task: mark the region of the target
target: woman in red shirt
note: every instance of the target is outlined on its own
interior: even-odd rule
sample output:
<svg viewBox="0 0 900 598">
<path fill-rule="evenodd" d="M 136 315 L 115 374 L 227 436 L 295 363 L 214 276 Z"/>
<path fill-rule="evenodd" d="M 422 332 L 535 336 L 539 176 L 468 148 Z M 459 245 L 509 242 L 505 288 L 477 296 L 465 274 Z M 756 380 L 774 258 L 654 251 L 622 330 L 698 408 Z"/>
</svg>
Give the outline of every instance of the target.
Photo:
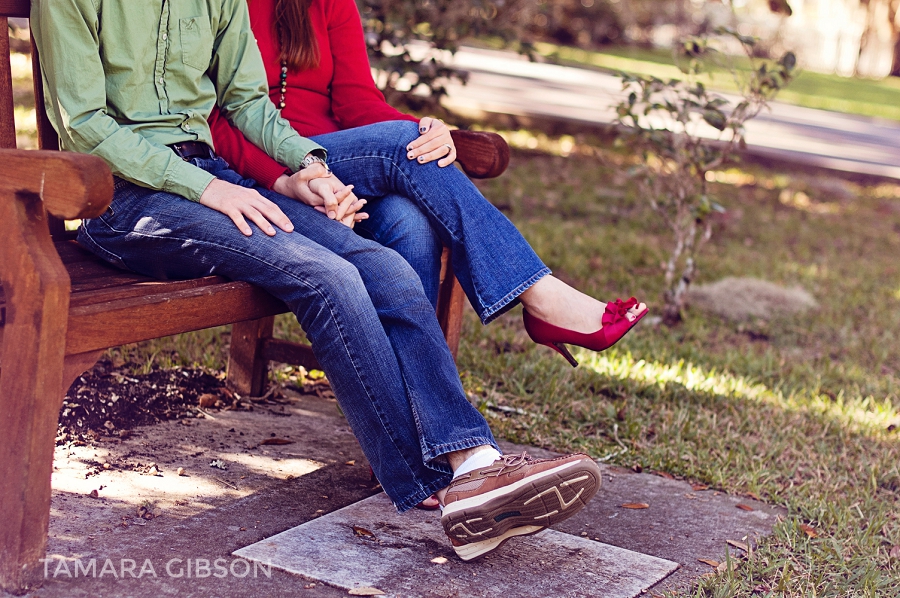
<svg viewBox="0 0 900 598">
<path fill-rule="evenodd" d="M 423 164 L 436 160 L 440 166 L 449 166 L 455 159 L 456 153 L 449 130 L 440 120 L 427 117 L 420 119 L 401 113 L 389 105 L 375 85 L 371 74 L 359 12 L 353 0 L 248 0 L 251 23 L 264 62 L 271 101 L 281 108 L 282 114 L 302 136 L 310 137 L 385 121 L 407 120 L 419 123 L 420 138 L 413 142 L 408 157 Z M 440 269 L 441 241 L 424 214 L 411 200 L 397 193 L 384 197 L 367 199 L 367 220 L 356 222 L 355 231 L 399 252 L 420 276 L 428 298 L 436 307 Z M 251 143 L 216 110 L 210 119 L 216 152 L 237 171 L 266 187 L 290 196 L 279 188 L 291 172 Z M 282 45 L 288 49 L 282 58 Z"/>
<path fill-rule="evenodd" d="M 648 311 L 634 299 L 604 305 L 555 279 L 511 223 L 485 200 L 467 178 L 450 166 L 457 156 L 449 131 L 441 121 L 427 117 L 418 121 L 418 138 L 409 122 L 384 122 L 417 120 L 390 107 L 375 86 L 370 71 L 359 14 L 353 0 L 249 0 L 250 18 L 266 71 L 270 98 L 300 135 L 312 138 L 329 152 L 328 160 L 340 177 L 367 190 L 366 219 L 356 221 L 356 231 L 401 254 L 419 275 L 428 299 L 436 306 L 442 240 L 453 247 L 454 271 L 484 324 L 520 302 L 528 308 L 523 314 L 526 329 L 534 341 L 555 348 L 575 366 L 576 362 L 562 343 L 571 343 L 600 351 L 612 345 Z M 217 152 L 239 173 L 280 194 L 296 198 L 289 184 L 291 171 L 254 146 L 222 116 L 215 112 L 209 119 Z M 595 331 L 598 319 L 604 326 Z"/>
</svg>

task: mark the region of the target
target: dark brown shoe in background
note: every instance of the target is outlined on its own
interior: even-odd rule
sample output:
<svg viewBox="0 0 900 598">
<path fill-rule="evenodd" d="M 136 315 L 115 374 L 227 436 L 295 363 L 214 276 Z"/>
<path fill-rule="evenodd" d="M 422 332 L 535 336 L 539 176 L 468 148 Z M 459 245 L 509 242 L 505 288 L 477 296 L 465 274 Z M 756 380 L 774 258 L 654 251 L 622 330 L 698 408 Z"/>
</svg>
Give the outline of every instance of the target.
<svg viewBox="0 0 900 598">
<path fill-rule="evenodd" d="M 516 536 L 531 535 L 573 516 L 595 495 L 601 484 L 600 469 L 591 458 L 583 454 L 575 454 L 553 459 L 533 459 L 524 452 L 520 455 L 505 455 L 490 465 L 459 476 L 443 491 L 437 494 L 444 504 L 441 522 L 458 556 L 465 562 L 480 557 L 498 548 L 507 540 Z"/>
</svg>

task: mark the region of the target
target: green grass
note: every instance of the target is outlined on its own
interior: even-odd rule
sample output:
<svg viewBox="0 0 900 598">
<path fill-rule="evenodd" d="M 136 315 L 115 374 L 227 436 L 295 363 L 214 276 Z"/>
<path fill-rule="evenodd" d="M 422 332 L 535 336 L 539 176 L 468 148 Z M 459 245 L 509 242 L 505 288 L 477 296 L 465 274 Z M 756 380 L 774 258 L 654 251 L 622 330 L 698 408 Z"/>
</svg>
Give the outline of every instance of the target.
<svg viewBox="0 0 900 598">
<path fill-rule="evenodd" d="M 900 449 L 898 381 L 900 374 L 900 268 L 895 263 L 900 244 L 900 185 L 866 187 L 827 177 L 738 168 L 719 174 L 713 190 L 730 211 L 717 223 L 713 239 L 701 260 L 700 283 L 732 275 L 755 276 L 786 285 L 801 285 L 815 295 L 821 307 L 804 315 L 736 323 L 691 310 L 679 328 L 643 324 L 613 349 L 602 354 L 576 353 L 583 365 L 573 370 L 558 355 L 527 340 L 517 309 L 485 328 L 468 312 L 459 360 L 463 384 L 488 415 L 496 434 L 517 442 L 564 450 L 580 450 L 618 465 L 664 471 L 732 493 L 751 493 L 788 509 L 788 516 L 748 559 L 739 560 L 737 571 L 702 580 L 692 596 L 900 596 L 900 562 L 888 552 L 900 543 Z M 484 185 L 486 195 L 508 206 L 508 214 L 558 276 L 601 298 L 638 294 L 659 314 L 662 273 L 669 237 L 645 205 L 635 197 L 624 175 L 628 158 L 595 148 L 588 157 L 579 145 L 568 158 L 533 152 L 515 154 L 510 173 Z M 226 332 L 220 329 L 118 349 L 117 358 L 162 363 L 200 363 L 213 368 L 223 368 Z M 496 417 L 488 403 L 520 408 L 525 414 Z M 278 322 L 283 331 L 299 336 L 296 324 L 286 317 Z M 810 525 L 817 537 L 810 537 L 799 525 Z M 801 191 L 810 201 L 793 201 Z"/>
<path fill-rule="evenodd" d="M 777 99 L 783 102 L 808 107 L 895 120 L 900 120 L 900 78 L 873 79 L 845 77 L 802 70 L 788 87 L 779 93 Z M 593 67 L 609 72 L 623 71 L 667 79 L 684 77 L 675 65 L 672 52 L 668 50 L 625 47 L 609 47 L 597 52 L 542 43 L 537 43 L 537 50 L 540 55 L 563 64 Z M 710 81 L 711 86 L 723 91 L 733 91 L 737 88 L 732 78 L 720 71 Z"/>
</svg>

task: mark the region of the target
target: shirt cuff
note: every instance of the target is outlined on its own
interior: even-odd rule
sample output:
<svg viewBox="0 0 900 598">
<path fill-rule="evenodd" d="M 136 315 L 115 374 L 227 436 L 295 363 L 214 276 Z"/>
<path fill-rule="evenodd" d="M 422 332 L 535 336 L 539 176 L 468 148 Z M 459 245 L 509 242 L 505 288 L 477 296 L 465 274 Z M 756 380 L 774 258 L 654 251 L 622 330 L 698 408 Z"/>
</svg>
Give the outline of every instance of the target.
<svg viewBox="0 0 900 598">
<path fill-rule="evenodd" d="M 166 174 L 164 190 L 181 196 L 192 201 L 199 202 L 201 196 L 210 183 L 215 179 L 213 175 L 185 161 L 178 159 L 172 163 Z"/>
<path fill-rule="evenodd" d="M 324 159 L 327 157 L 327 150 L 309 139 L 297 135 L 290 137 L 283 142 L 277 149 L 275 158 L 278 163 L 286 165 L 292 172 L 296 172 L 300 170 L 300 165 L 304 158 L 311 152 L 315 151 L 317 156 L 318 155 Z"/>
</svg>

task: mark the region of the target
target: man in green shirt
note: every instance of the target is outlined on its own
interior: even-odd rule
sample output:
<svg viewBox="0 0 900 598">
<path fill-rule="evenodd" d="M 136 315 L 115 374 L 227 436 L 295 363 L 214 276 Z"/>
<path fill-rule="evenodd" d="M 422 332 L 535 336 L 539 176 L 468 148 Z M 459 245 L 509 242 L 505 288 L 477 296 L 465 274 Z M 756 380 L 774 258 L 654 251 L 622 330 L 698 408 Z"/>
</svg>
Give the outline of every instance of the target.
<svg viewBox="0 0 900 598">
<path fill-rule="evenodd" d="M 485 419 L 469 402 L 431 304 L 415 271 L 398 253 L 351 231 L 364 203 L 328 171 L 323 148 L 293 131 L 267 98 L 263 65 L 251 31 L 245 0 L 32 0 L 32 28 L 39 49 L 49 115 L 65 149 L 101 156 L 115 174 L 114 199 L 105 215 L 82 222 L 78 242 L 116 266 L 159 278 L 193 278 L 215 274 L 256 284 L 284 302 L 298 319 L 376 476 L 399 511 L 407 510 L 440 490 L 446 507 L 441 521 L 458 555 L 466 561 L 490 552 L 512 537 L 535 533 L 576 513 L 599 488 L 599 468 L 586 454 L 537 461 L 524 456 L 501 456 Z M 400 189 L 426 206 L 459 264 L 460 279 L 487 321 L 514 305 L 517 297 L 549 273 L 512 224 L 457 170 L 408 161 L 405 146 L 418 137 L 415 122 L 397 121 L 328 134 L 337 167 L 376 198 Z M 213 152 L 207 118 L 215 104 L 249 140 L 293 171 L 285 196 L 263 188 L 235 172 Z"/>
<path fill-rule="evenodd" d="M 98 0 L 33 1 L 32 15 L 33 33 L 40 51 L 49 117 L 58 131 L 63 149 L 97 155 L 108 163 L 118 178 L 145 187 L 170 192 L 228 214 L 246 235 L 252 231 L 243 218 L 248 218 L 269 234 L 275 234 L 269 220 L 288 232 L 292 225 L 278 207 L 253 190 L 226 183 L 180 157 L 170 148 L 180 143 L 213 145 L 206 118 L 216 103 L 247 137 L 278 161 L 296 172 L 311 164 L 319 165 L 293 178 L 294 197 L 318 206 L 327 202 L 333 218 L 363 205 L 336 180 L 312 182 L 315 193 L 310 193 L 309 180 L 329 175 L 321 163 L 326 151 L 317 144 L 298 135 L 280 115 L 266 95 L 263 66 L 250 29 L 245 0 L 109 2 Z M 336 205 L 334 189 L 345 202 Z"/>
</svg>

